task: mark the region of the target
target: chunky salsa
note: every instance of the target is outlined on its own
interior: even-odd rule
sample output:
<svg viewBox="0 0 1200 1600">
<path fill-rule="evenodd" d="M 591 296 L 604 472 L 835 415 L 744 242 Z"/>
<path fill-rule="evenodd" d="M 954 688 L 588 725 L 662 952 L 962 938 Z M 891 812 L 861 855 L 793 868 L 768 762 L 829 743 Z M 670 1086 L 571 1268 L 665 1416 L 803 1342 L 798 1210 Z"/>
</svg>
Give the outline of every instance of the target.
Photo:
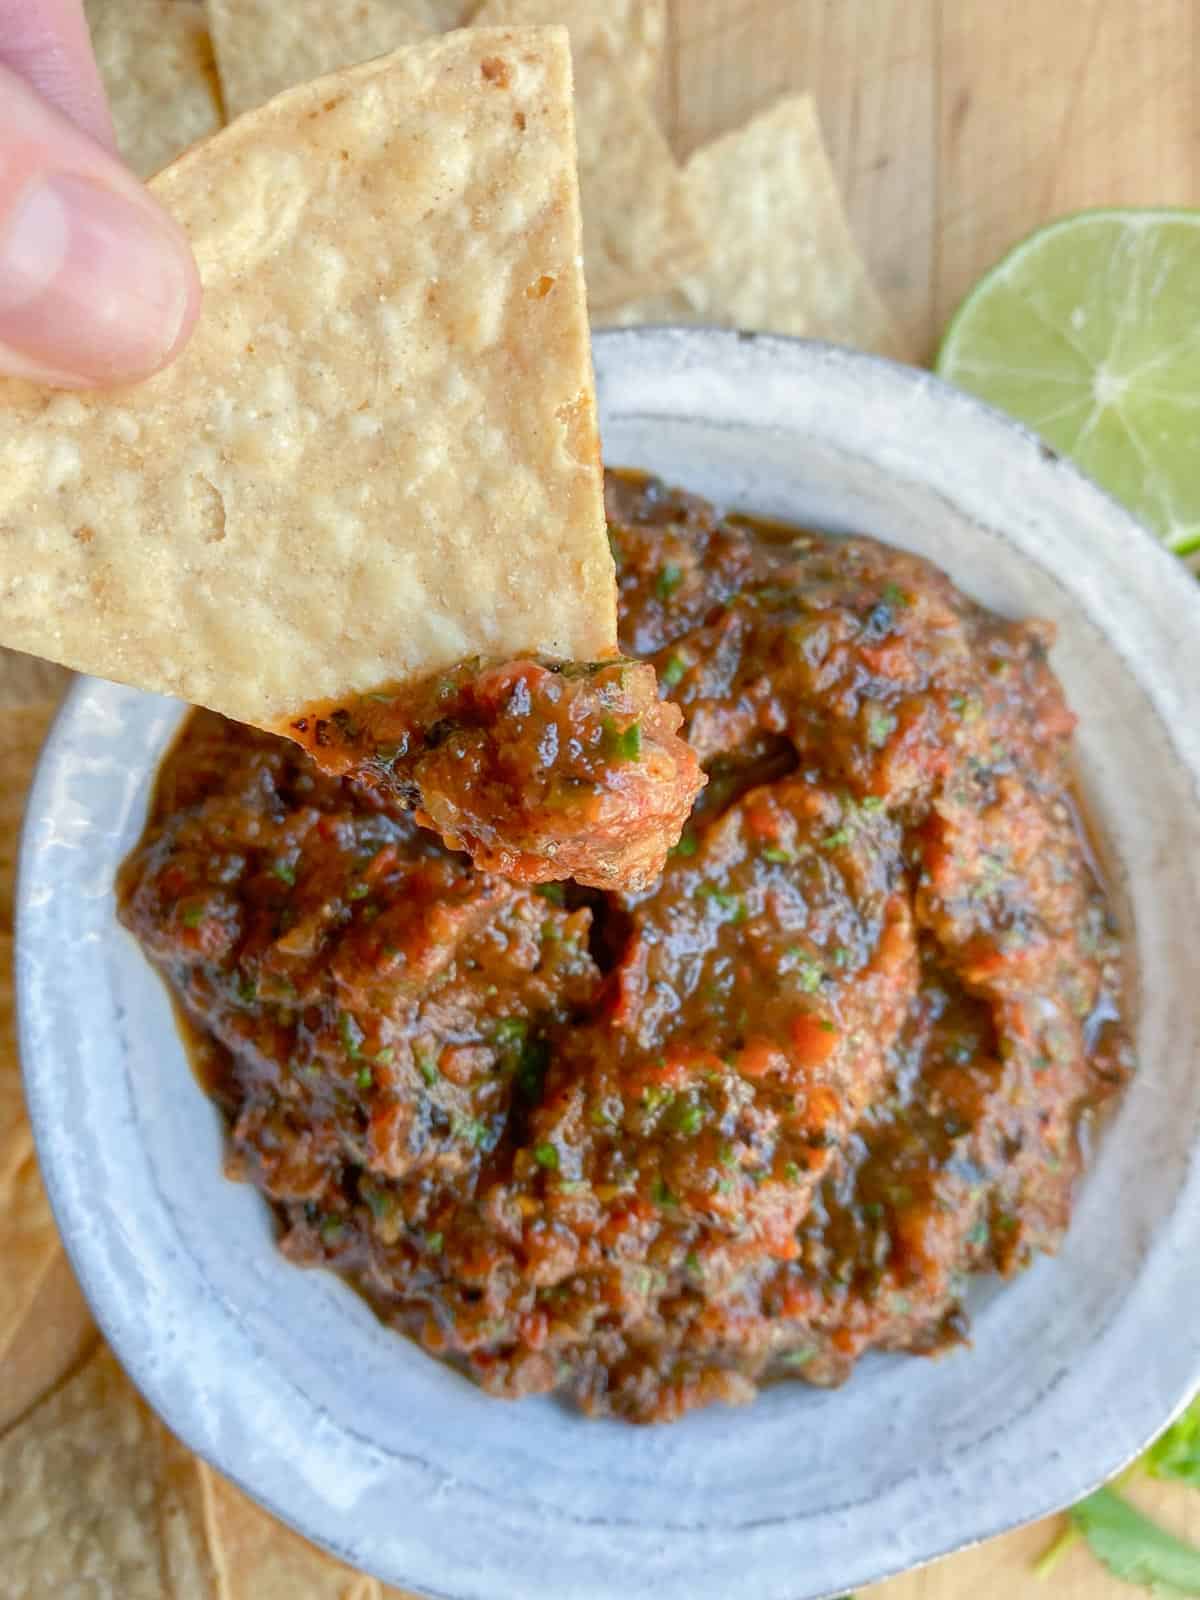
<svg viewBox="0 0 1200 1600">
<path fill-rule="evenodd" d="M 601 888 L 644 889 L 658 877 L 705 780 L 697 758 L 678 734 L 683 715 L 673 703 L 661 700 L 652 667 L 628 660 L 566 664 L 532 659 L 491 665 L 471 660 L 420 685 L 314 708 L 291 720 L 284 731 L 304 745 L 322 770 L 379 788 L 392 808 L 412 809 L 415 819 L 485 870 L 522 882 L 573 880 Z"/>
<path fill-rule="evenodd" d="M 230 1122 L 229 1170 L 271 1197 L 289 1258 L 345 1272 L 387 1320 L 500 1396 L 558 1392 L 592 1414 L 665 1421 L 713 1400 L 742 1401 L 776 1377 L 838 1384 L 868 1348 L 932 1353 L 965 1339 L 964 1288 L 972 1272 L 1012 1273 L 1063 1235 L 1090 1118 L 1120 1087 L 1132 1065 L 1120 1018 L 1119 946 L 1071 797 L 1071 716 L 1047 659 L 1050 629 L 989 615 L 927 563 L 874 542 L 755 525 L 651 481 L 611 475 L 607 501 L 621 594 L 623 651 L 654 668 L 670 723 L 656 724 L 640 669 L 610 663 L 573 679 L 536 662 L 451 676 L 454 733 L 421 746 L 440 767 L 421 794 L 452 792 L 442 753 L 466 727 L 465 762 L 475 763 L 472 704 L 507 704 L 520 683 L 517 742 L 535 748 L 580 684 L 614 694 L 610 732 L 590 755 L 617 767 L 678 723 L 709 779 L 660 875 L 610 890 L 542 878 L 535 806 L 517 849 L 487 838 L 486 782 L 473 820 L 397 808 L 388 780 L 358 751 L 344 778 L 320 771 L 295 744 L 197 713 L 165 764 L 146 836 L 122 872 L 121 913 L 174 989 L 196 1033 L 206 1081 Z M 419 824 L 422 813 L 451 840 L 478 844 L 475 863 Z M 600 850 L 620 840 L 601 820 Z"/>
</svg>

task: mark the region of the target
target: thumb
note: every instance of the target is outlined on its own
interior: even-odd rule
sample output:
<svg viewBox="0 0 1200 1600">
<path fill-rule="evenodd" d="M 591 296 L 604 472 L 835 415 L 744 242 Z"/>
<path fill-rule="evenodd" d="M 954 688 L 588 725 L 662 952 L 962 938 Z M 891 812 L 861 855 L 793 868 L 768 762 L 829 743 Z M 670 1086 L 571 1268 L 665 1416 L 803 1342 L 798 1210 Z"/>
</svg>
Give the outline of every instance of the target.
<svg viewBox="0 0 1200 1600">
<path fill-rule="evenodd" d="M 165 365 L 185 342 L 197 314 L 201 289 L 186 236 L 120 162 L 37 96 L 22 79 L 0 65 L 0 373 L 74 388 L 124 383 L 151 375 Z"/>
</svg>

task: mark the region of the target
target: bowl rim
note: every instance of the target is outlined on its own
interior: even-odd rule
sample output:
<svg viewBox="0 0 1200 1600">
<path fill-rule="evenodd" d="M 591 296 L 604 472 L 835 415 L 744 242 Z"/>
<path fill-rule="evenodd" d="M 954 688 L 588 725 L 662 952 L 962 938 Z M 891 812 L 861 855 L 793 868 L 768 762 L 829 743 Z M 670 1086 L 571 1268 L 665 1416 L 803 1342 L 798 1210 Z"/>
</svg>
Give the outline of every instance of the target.
<svg viewBox="0 0 1200 1600">
<path fill-rule="evenodd" d="M 930 374 L 880 357 L 817 341 L 716 329 L 656 327 L 598 330 L 593 336 L 601 395 L 610 369 L 634 363 L 647 371 L 665 363 L 679 372 L 763 363 L 809 385 L 834 372 L 885 387 L 902 408 L 919 401 L 948 417 L 963 416 L 1002 452 L 1037 454 L 1040 473 L 1070 486 L 1070 492 L 1131 545 L 1138 562 L 1148 563 L 1162 604 L 1200 612 L 1195 582 L 1180 562 L 1168 552 L 1129 513 L 1028 428 Z M 33 926 L 38 823 L 81 704 L 96 683 L 83 678 L 70 689 L 48 735 L 30 790 L 19 853 L 15 939 L 20 1049 L 26 1095 L 49 1197 L 67 1254 L 99 1324 L 137 1386 L 172 1429 L 187 1440 L 190 1421 L 156 1377 L 147 1358 L 130 1358 L 129 1330 L 97 1290 L 92 1251 L 64 1194 L 54 1159 L 47 1159 L 49 1121 L 54 1117 L 51 1064 L 37 1057 L 27 1030 L 27 995 L 34 976 L 25 931 Z M 1117 1472 L 1186 1405 L 1200 1382 L 1200 1329 L 1178 1342 L 1178 1377 L 1170 1382 L 1175 1401 L 1167 1414 L 1144 1420 L 1138 1442 L 1082 1473 L 1075 1489 L 1050 1503 L 1005 1510 L 944 1542 L 891 1562 L 879 1551 L 867 1565 L 816 1591 L 804 1590 L 806 1600 L 883 1580 L 1061 1509 Z M 350 1543 L 336 1515 L 332 1527 L 306 1526 L 265 1492 L 252 1472 L 203 1452 L 214 1466 L 281 1519 L 345 1560 L 378 1569 L 370 1548 Z M 1200 1164 L 1196 1149 L 1175 1210 L 1163 1223 L 1185 1230 L 1193 1241 L 1200 1235 Z M 1200 734 L 1173 745 L 1195 784 L 1200 788 Z M 800 1514 L 769 1523 L 774 1536 L 785 1536 L 790 1527 L 802 1538 L 804 1518 Z M 412 1585 L 431 1595 L 444 1593 L 424 1579 L 388 1573 L 388 1581 Z"/>
</svg>

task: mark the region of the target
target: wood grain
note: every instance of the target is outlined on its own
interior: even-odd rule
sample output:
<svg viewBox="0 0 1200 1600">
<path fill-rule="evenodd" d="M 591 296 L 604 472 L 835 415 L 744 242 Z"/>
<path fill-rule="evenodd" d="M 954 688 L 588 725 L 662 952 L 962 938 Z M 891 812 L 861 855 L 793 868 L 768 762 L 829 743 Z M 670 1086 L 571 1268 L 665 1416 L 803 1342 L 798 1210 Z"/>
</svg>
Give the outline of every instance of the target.
<svg viewBox="0 0 1200 1600">
<path fill-rule="evenodd" d="M 734 127 L 787 91 L 814 94 L 853 230 L 883 295 L 913 347 L 927 355 L 964 291 L 1019 237 L 1053 216 L 1095 204 L 1200 204 L 1200 7 L 1192 0 L 840 0 L 670 0 L 670 28 L 660 104 L 665 125 L 678 155 Z M 1071 1551 L 1048 1584 L 1034 1579 L 1030 1564 L 1058 1529 L 1055 1520 L 1018 1531 L 868 1591 L 872 1600 L 1127 1600 L 1137 1592 L 1108 1578 L 1082 1547 Z M 28 1342 L 9 1371 L 9 1413 L 58 1378 L 94 1335 L 64 1259 L 45 1280 Z M 1200 1541 L 1200 1495 L 1169 1486 L 1142 1484 L 1133 1497 L 1180 1535 Z M 42 697 L 17 669 L 0 661 L 0 698 Z"/>
<path fill-rule="evenodd" d="M 891 0 L 673 0 L 663 107 L 671 139 L 680 155 L 734 126 L 784 92 L 804 89 L 814 94 L 855 235 L 902 331 L 918 351 L 931 356 L 944 324 L 970 285 L 1015 241 L 1050 217 L 1089 206 L 1116 204 L 1197 204 L 1200 199 L 1200 127 L 1195 90 L 1200 63 L 1200 10 L 1192 0 Z"/>
<path fill-rule="evenodd" d="M 784 93 L 802 89 L 814 95 L 853 231 L 907 346 L 923 353 L 928 347 L 931 327 L 936 106 L 932 71 L 934 10 L 922 0 L 673 0 L 665 98 L 669 135 L 679 155 L 734 127 Z"/>
<path fill-rule="evenodd" d="M 1065 0 L 1006 0 L 1001 4 L 944 2 L 938 32 L 939 159 L 933 313 L 943 324 L 972 282 L 1015 241 L 1046 220 L 1083 208 L 1104 205 L 1197 204 L 1196 48 L 1200 24 L 1195 0 Z"/>
<path fill-rule="evenodd" d="M 80 1365 L 98 1338 L 90 1313 L 61 1246 L 48 1263 L 17 1340 L 5 1353 L 0 1381 L 0 1434 L 7 1429 Z"/>
<path fill-rule="evenodd" d="M 858 1600 L 1136 1600 L 1147 1592 L 1111 1578 L 1081 1542 L 1069 1550 L 1047 1579 L 1041 1580 L 1033 1573 L 1033 1564 L 1061 1530 L 1061 1519 L 1049 1519 L 980 1545 L 918 1571 L 862 1591 Z M 1131 1500 L 1178 1536 L 1200 1543 L 1200 1492 L 1178 1486 L 1147 1482 L 1134 1485 L 1127 1491 Z"/>
<path fill-rule="evenodd" d="M 968 288 L 1020 237 L 1054 216 L 1093 205 L 1200 204 L 1200 8 L 1191 0 L 842 0 L 673 0 L 664 105 L 670 137 L 680 155 L 735 126 L 785 91 L 806 90 L 815 96 L 853 230 L 885 299 L 915 348 L 930 356 L 945 323 Z M 1030 1565 L 1060 1526 L 1054 1519 L 1016 1532 L 868 1591 L 873 1600 L 1128 1600 L 1135 1591 L 1109 1578 L 1082 1547 L 1071 1551 L 1048 1584 L 1034 1579 Z M 1139 1485 L 1134 1497 L 1181 1535 L 1200 1540 L 1200 1496 L 1168 1485 Z"/>
</svg>

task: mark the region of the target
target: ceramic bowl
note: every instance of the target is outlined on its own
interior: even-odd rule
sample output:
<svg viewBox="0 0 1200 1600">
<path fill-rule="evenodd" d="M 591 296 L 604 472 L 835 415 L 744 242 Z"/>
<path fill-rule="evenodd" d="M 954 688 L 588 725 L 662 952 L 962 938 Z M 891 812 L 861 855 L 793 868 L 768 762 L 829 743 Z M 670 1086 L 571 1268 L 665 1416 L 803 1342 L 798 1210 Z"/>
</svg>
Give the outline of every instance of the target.
<svg viewBox="0 0 1200 1600">
<path fill-rule="evenodd" d="M 58 1222 L 96 1318 L 140 1388 L 180 1437 L 280 1517 L 343 1558 L 399 1585 L 456 1600 L 596 1600 L 652 1594 L 659 1600 L 719 1600 L 746 1587 L 759 1600 L 805 1600 L 857 1587 L 1065 1505 L 1120 1467 L 1179 1408 L 1200 1376 L 1199 986 L 1193 972 L 1200 947 L 1200 604 L 1194 584 L 1116 505 L 1029 434 L 926 375 L 830 347 L 704 331 L 640 330 L 597 336 L 596 354 L 606 459 L 651 470 L 729 506 L 773 517 L 868 532 L 932 558 L 975 598 L 1006 613 L 1050 617 L 1060 630 L 1054 661 L 1081 719 L 1077 756 L 1088 808 L 1109 849 L 1121 918 L 1134 943 L 1139 1074 L 1101 1142 L 1064 1249 L 1004 1287 L 985 1282 L 972 1297 L 974 1346 L 939 1360 L 869 1357 L 840 1392 L 781 1384 L 744 1409 L 715 1408 L 658 1430 L 585 1420 L 550 1400 L 493 1401 L 383 1327 L 336 1277 L 294 1269 L 275 1250 L 267 1207 L 252 1189 L 222 1179 L 219 1120 L 190 1075 L 163 986 L 114 918 L 113 872 L 141 830 L 155 768 L 181 718 L 181 706 L 98 681 L 80 681 L 55 726 L 36 777 L 22 853 L 17 961 L 23 1057 L 38 1147 Z"/>
</svg>

